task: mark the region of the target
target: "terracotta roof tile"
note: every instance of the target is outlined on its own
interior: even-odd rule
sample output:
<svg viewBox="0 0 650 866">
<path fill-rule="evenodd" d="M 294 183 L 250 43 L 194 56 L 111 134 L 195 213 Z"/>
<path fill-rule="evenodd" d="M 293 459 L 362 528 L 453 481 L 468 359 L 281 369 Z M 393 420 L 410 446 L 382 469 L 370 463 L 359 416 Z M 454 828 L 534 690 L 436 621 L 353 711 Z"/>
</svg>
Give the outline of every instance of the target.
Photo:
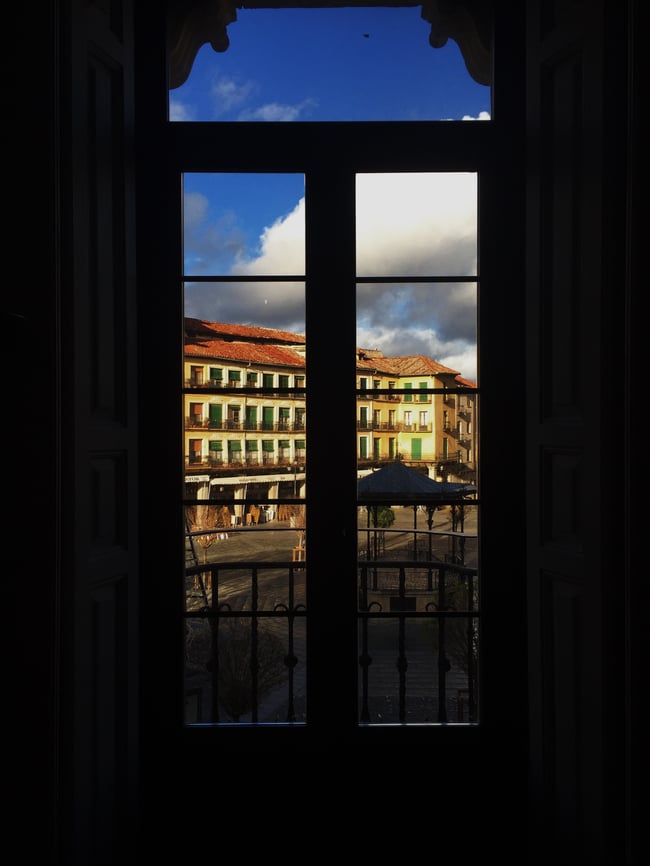
<svg viewBox="0 0 650 866">
<path fill-rule="evenodd" d="M 305 347 L 305 335 L 286 331 L 245 325 L 215 322 L 187 317 L 185 321 L 185 355 L 189 357 L 209 358 L 214 360 L 248 362 L 258 365 L 305 368 L 304 350 L 296 351 L 293 347 Z M 357 348 L 357 370 L 371 374 L 400 377 L 413 376 L 435 376 L 452 377 L 455 384 L 475 388 L 475 383 L 462 377 L 459 372 L 423 355 L 385 357 L 380 351 Z"/>
<path fill-rule="evenodd" d="M 185 343 L 185 356 L 190 357 L 211 358 L 209 359 L 245 363 L 249 362 L 265 366 L 281 366 L 304 369 L 305 365 L 305 359 L 303 355 L 287 347 L 242 341 L 207 340 L 199 343 Z"/>
<path fill-rule="evenodd" d="M 256 340 L 262 342 L 282 343 L 296 345 L 305 345 L 305 336 L 297 333 L 274 329 L 238 324 L 214 322 L 187 317 L 185 317 L 185 332 L 187 337 L 196 342 L 221 338 L 237 337 L 244 340 Z"/>
<path fill-rule="evenodd" d="M 459 375 L 455 377 L 455 381 L 459 384 L 468 387 L 472 388 L 476 388 L 477 384 L 473 381 L 465 378 Z"/>
<path fill-rule="evenodd" d="M 400 376 L 431 375 L 449 374 L 458 375 L 458 371 L 448 367 L 434 360 L 423 355 L 416 355 L 412 356 L 405 356 L 395 357 L 391 359 L 395 364 Z"/>
</svg>

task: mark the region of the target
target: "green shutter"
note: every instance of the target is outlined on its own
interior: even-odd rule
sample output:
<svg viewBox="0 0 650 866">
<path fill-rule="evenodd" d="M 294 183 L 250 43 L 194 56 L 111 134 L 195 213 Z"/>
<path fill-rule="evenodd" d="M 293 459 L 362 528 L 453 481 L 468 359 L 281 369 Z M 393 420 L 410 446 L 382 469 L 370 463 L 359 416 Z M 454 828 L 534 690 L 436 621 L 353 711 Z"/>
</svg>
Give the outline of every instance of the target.
<svg viewBox="0 0 650 866">
<path fill-rule="evenodd" d="M 209 370 L 209 376 L 210 380 L 217 381 L 221 381 L 223 377 L 223 372 L 222 368 L 210 367 Z"/>
<path fill-rule="evenodd" d="M 289 448 L 290 444 L 289 440 L 279 440 L 279 448 Z"/>
<path fill-rule="evenodd" d="M 258 444 L 257 440 L 246 440 L 246 451 L 249 452 L 254 452 L 258 451 Z"/>
<path fill-rule="evenodd" d="M 232 452 L 239 451 L 241 451 L 241 441 L 237 440 L 233 440 L 228 443 L 229 450 Z"/>
<path fill-rule="evenodd" d="M 221 452 L 223 449 L 223 444 L 221 440 L 214 440 L 209 442 L 209 451 L 217 451 Z"/>
<path fill-rule="evenodd" d="M 421 459 L 422 455 L 422 439 L 411 439 L 411 455 L 412 459 Z"/>
<path fill-rule="evenodd" d="M 413 398 L 411 394 L 405 394 L 404 397 L 404 402 L 411 402 Z M 412 387 L 412 383 L 405 383 L 404 386 L 405 389 L 411 389 Z"/>
<path fill-rule="evenodd" d="M 229 381 L 240 381 L 241 379 L 241 371 L 239 370 L 229 370 Z"/>
<path fill-rule="evenodd" d="M 273 452 L 274 450 L 274 445 L 273 440 L 262 440 L 262 450 L 265 452 Z"/>
<path fill-rule="evenodd" d="M 295 445 L 297 449 L 305 449 L 305 440 L 296 440 Z"/>
<path fill-rule="evenodd" d="M 418 399 L 422 402 L 426 402 L 428 398 L 428 394 L 420 394 Z M 427 382 L 420 382 L 419 385 L 420 389 L 426 389 L 427 387 Z"/>
</svg>

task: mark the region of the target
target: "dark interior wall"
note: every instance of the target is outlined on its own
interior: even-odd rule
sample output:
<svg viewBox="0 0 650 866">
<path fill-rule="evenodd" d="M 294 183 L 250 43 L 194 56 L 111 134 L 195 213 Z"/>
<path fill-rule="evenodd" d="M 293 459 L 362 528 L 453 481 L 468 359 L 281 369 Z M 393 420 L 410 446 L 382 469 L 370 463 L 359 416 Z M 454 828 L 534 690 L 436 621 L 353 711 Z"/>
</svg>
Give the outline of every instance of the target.
<svg viewBox="0 0 650 866">
<path fill-rule="evenodd" d="M 8 37 L 3 54 L 3 110 L 6 120 L 3 150 L 6 161 L 3 184 L 4 211 L 2 341 L 5 435 L 3 535 L 9 567 L 4 570 L 2 582 L 2 608 L 10 618 L 11 629 L 3 628 L 2 665 L 6 711 L 5 748 L 10 757 L 5 800 L 5 826 L 22 827 L 28 814 L 39 815 L 39 833 L 32 841 L 34 851 L 43 850 L 46 862 L 56 862 L 57 800 L 58 671 L 56 660 L 58 643 L 57 592 L 59 573 L 58 501 L 59 463 L 58 342 L 60 276 L 58 159 L 59 147 L 57 119 L 60 106 L 58 83 L 58 3 L 47 3 L 34 15 L 21 4 L 9 4 L 2 16 Z"/>
</svg>

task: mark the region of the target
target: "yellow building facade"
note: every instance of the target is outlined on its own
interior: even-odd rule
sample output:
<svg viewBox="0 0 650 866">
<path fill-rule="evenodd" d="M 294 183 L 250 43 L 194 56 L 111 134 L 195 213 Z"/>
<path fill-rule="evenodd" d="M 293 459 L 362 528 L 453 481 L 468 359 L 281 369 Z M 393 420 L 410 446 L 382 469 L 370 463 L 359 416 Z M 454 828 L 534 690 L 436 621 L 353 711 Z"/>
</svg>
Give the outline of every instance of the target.
<svg viewBox="0 0 650 866">
<path fill-rule="evenodd" d="M 186 319 L 184 358 L 184 454 L 186 481 L 204 483 L 219 478 L 243 476 L 258 480 L 304 482 L 307 454 L 308 421 L 306 415 L 306 381 L 305 336 L 278 330 Z M 475 482 L 478 441 L 478 397 L 475 384 L 455 371 L 425 356 L 386 357 L 379 351 L 358 349 L 356 361 L 357 389 L 357 454 L 359 470 L 370 469 L 395 458 L 424 469 L 432 476 L 447 480 Z M 337 386 L 332 382 L 334 401 Z"/>
</svg>

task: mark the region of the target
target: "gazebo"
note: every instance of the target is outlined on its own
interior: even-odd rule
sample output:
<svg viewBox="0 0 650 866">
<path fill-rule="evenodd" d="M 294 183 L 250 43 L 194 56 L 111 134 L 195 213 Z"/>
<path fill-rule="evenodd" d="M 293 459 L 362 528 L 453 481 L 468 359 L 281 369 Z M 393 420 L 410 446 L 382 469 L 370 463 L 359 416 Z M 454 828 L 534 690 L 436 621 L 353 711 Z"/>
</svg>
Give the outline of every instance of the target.
<svg viewBox="0 0 650 866">
<path fill-rule="evenodd" d="M 367 506 L 368 512 L 368 525 L 369 527 L 371 508 L 373 513 L 373 525 L 377 527 L 377 510 L 380 505 L 401 505 L 412 504 L 414 509 L 414 532 L 417 532 L 417 510 L 420 505 L 426 506 L 428 530 L 432 529 L 434 513 L 439 506 L 464 504 L 466 497 L 478 492 L 473 484 L 436 481 L 415 468 L 408 466 L 398 459 L 359 479 L 357 487 L 358 504 Z"/>
</svg>

